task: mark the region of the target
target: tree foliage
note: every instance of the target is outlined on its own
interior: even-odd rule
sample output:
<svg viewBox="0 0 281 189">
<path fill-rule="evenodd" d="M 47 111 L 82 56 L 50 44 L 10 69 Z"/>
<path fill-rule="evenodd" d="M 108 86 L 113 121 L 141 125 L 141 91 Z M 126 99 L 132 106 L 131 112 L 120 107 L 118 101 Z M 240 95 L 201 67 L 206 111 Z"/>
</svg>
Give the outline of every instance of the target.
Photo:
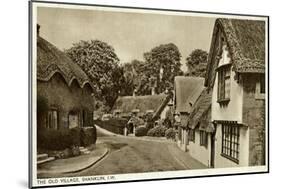
<svg viewBox="0 0 281 189">
<path fill-rule="evenodd" d="M 186 64 L 188 68 L 188 75 L 193 76 L 204 77 L 206 72 L 207 61 L 208 53 L 205 51 L 200 49 L 196 49 L 191 52 L 191 53 L 186 59 Z"/>
<path fill-rule="evenodd" d="M 170 43 L 168 44 L 164 44 L 151 49 L 151 51 L 144 53 L 144 61 L 134 60 L 130 63 L 126 63 L 123 67 L 124 77 L 126 82 L 126 87 L 121 94 L 132 95 L 135 89 L 137 95 L 150 95 L 153 87 L 156 93 L 164 92 L 168 88 L 172 88 L 175 76 L 184 74 L 183 73 L 180 68 L 181 67 L 180 58 L 181 60 L 181 55 L 176 45 Z"/>
<path fill-rule="evenodd" d="M 170 44 L 163 44 L 152 49 L 151 51 L 144 53 L 144 58 L 148 68 L 146 74 L 152 78 L 150 84 L 156 83 L 156 91 L 159 93 L 163 92 L 166 88 L 170 88 L 173 86 L 174 78 L 174 77 L 178 75 L 182 75 L 183 73 L 180 68 L 181 66 L 180 59 L 181 61 L 181 55 L 176 45 L 172 43 L 168 43 Z"/>
<path fill-rule="evenodd" d="M 104 102 L 106 106 L 112 107 L 118 95 L 120 88 L 120 84 L 123 73 L 119 66 L 119 59 L 115 52 L 113 47 L 104 42 L 97 40 L 92 40 L 88 41 L 81 41 L 77 43 L 73 44 L 73 46 L 69 49 L 65 50 L 69 57 L 82 68 L 89 77 L 93 83 L 95 87 L 95 98 Z"/>
</svg>

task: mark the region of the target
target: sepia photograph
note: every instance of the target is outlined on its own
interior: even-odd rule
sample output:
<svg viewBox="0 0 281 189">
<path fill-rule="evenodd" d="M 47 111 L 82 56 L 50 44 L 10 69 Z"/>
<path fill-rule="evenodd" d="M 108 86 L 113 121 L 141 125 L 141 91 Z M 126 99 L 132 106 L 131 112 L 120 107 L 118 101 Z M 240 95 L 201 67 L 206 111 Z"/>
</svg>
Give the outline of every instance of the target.
<svg viewBox="0 0 281 189">
<path fill-rule="evenodd" d="M 268 16 L 242 15 L 235 15 L 220 13 L 208 13 L 185 11 L 75 4 L 37 2 L 30 2 L 30 37 L 31 58 L 30 65 L 31 91 L 30 158 L 30 182 L 32 187 L 71 185 L 152 180 L 252 173 L 268 173 L 268 167 L 268 20 Z"/>
</svg>

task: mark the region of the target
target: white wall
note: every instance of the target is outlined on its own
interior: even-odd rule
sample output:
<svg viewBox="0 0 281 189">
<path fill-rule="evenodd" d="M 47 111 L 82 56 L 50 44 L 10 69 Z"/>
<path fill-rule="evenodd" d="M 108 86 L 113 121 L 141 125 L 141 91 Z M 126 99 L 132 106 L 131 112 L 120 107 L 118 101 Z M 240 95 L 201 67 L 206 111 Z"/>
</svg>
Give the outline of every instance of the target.
<svg viewBox="0 0 281 189">
<path fill-rule="evenodd" d="M 242 113 L 243 93 L 243 89 L 241 85 L 241 84 L 236 83 L 238 82 L 234 80 L 235 72 L 233 71 L 231 66 L 231 70 L 230 91 L 230 99 L 229 103 L 225 106 L 221 107 L 219 103 L 217 101 L 218 79 L 218 74 L 216 74 L 215 82 L 213 90 L 212 99 L 212 121 L 215 120 L 221 120 L 236 121 L 239 123 L 243 122 L 242 121 Z M 223 52 L 221 60 L 220 58 L 219 66 L 230 63 L 230 59 L 227 55 L 228 51 L 224 49 Z"/>
<path fill-rule="evenodd" d="M 230 99 L 229 103 L 225 106 L 221 106 L 217 101 L 218 79 L 218 74 L 216 74 L 215 82 L 213 90 L 212 99 L 212 121 L 216 120 L 237 121 L 238 123 L 242 123 L 242 119 L 243 97 L 243 89 L 241 84 L 238 84 L 236 80 L 234 80 L 235 73 L 231 66 L 230 85 Z M 215 168 L 222 167 L 248 166 L 249 150 L 249 134 L 248 130 L 244 127 L 240 127 L 240 136 L 239 143 L 240 141 L 239 150 L 239 164 L 236 163 L 222 156 L 221 157 L 222 139 L 222 134 L 221 125 L 218 123 L 216 132 L 215 151 Z M 219 63 L 219 66 L 230 63 L 230 58 L 226 55 L 229 53 L 223 47 L 223 53 Z"/>
<path fill-rule="evenodd" d="M 179 140 L 177 142 L 178 146 L 181 150 L 186 152 L 187 148 L 187 138 L 188 140 L 187 134 L 187 130 L 182 128 L 178 128 L 181 130 L 180 135 L 182 136 L 179 136 Z"/>
<path fill-rule="evenodd" d="M 215 168 L 232 167 L 239 167 L 248 166 L 249 158 L 249 135 L 248 128 L 246 127 L 240 127 L 239 146 L 239 164 L 236 163 L 226 158 L 221 155 L 222 149 L 222 131 L 221 124 L 217 124 L 217 127 L 215 139 Z"/>
<path fill-rule="evenodd" d="M 160 119 L 165 119 L 166 117 L 166 112 L 171 108 L 169 106 L 165 106 L 165 107 L 161 113 L 160 115 Z"/>
<path fill-rule="evenodd" d="M 205 146 L 200 146 L 200 132 L 201 131 L 197 130 L 195 132 L 195 142 L 193 142 L 189 141 L 189 144 L 187 146 L 188 151 L 191 156 L 205 165 L 209 167 L 210 165 L 210 157 L 211 141 L 210 134 L 208 134 L 208 145 L 207 149 Z"/>
</svg>

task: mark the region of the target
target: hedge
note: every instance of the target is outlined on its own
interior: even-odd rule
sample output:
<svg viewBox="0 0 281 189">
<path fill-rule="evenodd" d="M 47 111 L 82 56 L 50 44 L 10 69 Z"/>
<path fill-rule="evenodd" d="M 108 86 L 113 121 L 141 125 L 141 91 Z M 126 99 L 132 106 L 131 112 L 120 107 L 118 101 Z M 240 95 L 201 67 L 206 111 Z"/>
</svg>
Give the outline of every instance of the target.
<svg viewBox="0 0 281 189">
<path fill-rule="evenodd" d="M 175 139 L 176 133 L 176 131 L 172 128 L 170 128 L 166 130 L 165 133 L 165 137 L 168 139 Z"/>
<path fill-rule="evenodd" d="M 57 130 L 51 129 L 39 129 L 37 133 L 37 147 L 41 149 L 52 150 L 64 150 L 68 148 L 72 148 L 76 146 L 88 146 L 95 143 L 97 138 L 96 133 L 96 129 L 95 127 L 89 128 L 80 128 L 76 127 L 78 128 L 68 129 Z"/>
<path fill-rule="evenodd" d="M 101 127 L 102 127 L 102 128 L 114 133 L 123 135 L 124 131 L 124 127 L 125 127 L 128 121 L 127 119 L 121 118 L 112 118 L 110 119 L 105 121 L 97 120 L 96 119 L 95 124 Z"/>
<path fill-rule="evenodd" d="M 96 127 L 88 127 L 86 128 L 82 128 L 81 133 L 81 146 L 84 146 L 85 147 L 96 143 L 97 137 Z"/>
<path fill-rule="evenodd" d="M 147 134 L 148 136 L 159 137 L 163 137 L 165 136 L 165 132 L 167 129 L 166 127 L 162 126 L 157 126 L 153 128 L 148 131 Z"/>
<path fill-rule="evenodd" d="M 146 136 L 148 129 L 144 126 L 138 126 L 135 131 L 135 136 Z"/>
</svg>

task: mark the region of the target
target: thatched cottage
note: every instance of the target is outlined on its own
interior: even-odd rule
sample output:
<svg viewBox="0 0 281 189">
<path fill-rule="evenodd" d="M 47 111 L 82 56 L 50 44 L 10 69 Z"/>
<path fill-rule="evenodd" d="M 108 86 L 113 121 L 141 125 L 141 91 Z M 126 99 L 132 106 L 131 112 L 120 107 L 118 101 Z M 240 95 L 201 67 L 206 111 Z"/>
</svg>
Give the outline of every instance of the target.
<svg viewBox="0 0 281 189">
<path fill-rule="evenodd" d="M 66 129 L 71 128 L 93 126 L 93 119 L 94 101 L 92 96 L 93 88 L 89 78 L 79 66 L 71 61 L 65 54 L 53 45 L 41 37 L 40 38 L 39 32 L 40 26 L 37 26 L 38 33 L 37 36 L 37 121 L 38 129 L 43 128 L 59 130 L 60 129 Z"/>
<path fill-rule="evenodd" d="M 209 55 L 205 83 L 207 90 L 212 91 L 211 119 L 216 129 L 213 148 L 214 156 L 212 164 L 215 168 L 224 167 L 265 165 L 265 118 L 266 90 L 265 83 L 266 79 L 265 74 L 266 70 L 265 47 L 265 21 L 229 19 L 217 19 L 215 23 Z"/>
<path fill-rule="evenodd" d="M 171 103 L 173 94 L 171 93 L 167 94 L 159 94 L 140 96 L 121 96 L 117 99 L 115 104 L 113 108 L 114 113 L 118 112 L 118 116 L 121 117 L 132 117 L 144 118 L 145 115 L 150 114 L 153 121 L 160 119 L 164 120 L 167 117 L 168 113 L 171 109 L 173 104 Z M 134 133 L 134 128 L 130 128 L 128 133 Z"/>
<path fill-rule="evenodd" d="M 187 134 L 188 126 L 187 122 L 193 106 L 200 95 L 204 88 L 204 78 L 196 77 L 195 77 L 176 76 L 174 80 L 174 88 L 175 92 L 174 99 L 174 105 L 175 113 L 180 115 L 179 116 L 179 117 L 176 121 L 175 125 L 178 125 L 178 144 L 185 152 L 188 142 L 188 138 Z"/>
<path fill-rule="evenodd" d="M 188 127 L 188 135 L 187 150 L 192 157 L 193 157 L 205 165 L 209 167 L 213 167 L 212 163 L 214 156 L 214 151 L 212 151 L 214 144 L 213 138 L 215 129 L 211 121 L 211 109 L 212 95 L 212 91 L 210 91 L 205 88 L 200 95 L 192 107 L 187 123 Z"/>
</svg>

